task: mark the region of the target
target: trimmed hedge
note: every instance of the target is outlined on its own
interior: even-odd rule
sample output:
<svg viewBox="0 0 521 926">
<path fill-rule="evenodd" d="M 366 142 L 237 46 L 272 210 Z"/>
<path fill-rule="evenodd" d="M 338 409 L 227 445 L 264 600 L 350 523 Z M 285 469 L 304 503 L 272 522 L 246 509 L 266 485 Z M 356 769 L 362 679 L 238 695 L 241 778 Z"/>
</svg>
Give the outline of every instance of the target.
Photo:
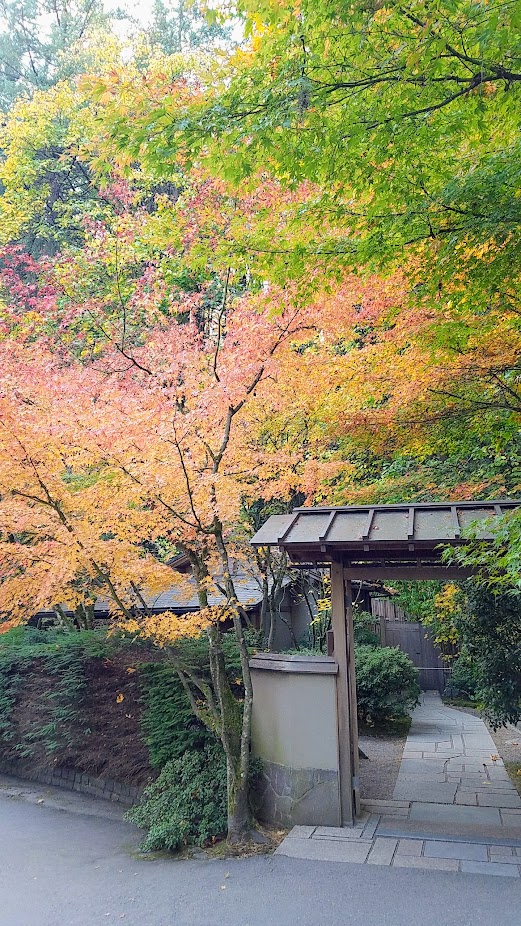
<svg viewBox="0 0 521 926">
<path fill-rule="evenodd" d="M 411 709 L 418 703 L 420 692 L 418 681 L 418 673 L 409 657 L 397 647 L 379 647 L 368 645 L 355 646 L 355 661 L 357 681 L 357 692 L 358 714 L 361 721 L 368 724 L 381 724 L 393 719 L 405 718 Z"/>
</svg>

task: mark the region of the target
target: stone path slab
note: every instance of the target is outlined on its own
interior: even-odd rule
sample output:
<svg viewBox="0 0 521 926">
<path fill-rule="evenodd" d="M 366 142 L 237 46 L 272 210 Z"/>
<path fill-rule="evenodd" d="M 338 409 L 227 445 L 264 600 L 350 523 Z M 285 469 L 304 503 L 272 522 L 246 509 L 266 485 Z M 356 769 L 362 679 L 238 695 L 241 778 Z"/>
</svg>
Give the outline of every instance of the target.
<svg viewBox="0 0 521 926">
<path fill-rule="evenodd" d="M 388 837 L 379 835 L 371 837 L 369 829 L 374 823 L 372 813 L 364 826 L 358 827 L 354 833 L 353 828 L 295 827 L 276 850 L 276 854 L 297 858 L 335 862 L 379 865 L 388 867 L 417 868 L 467 874 L 479 874 L 521 879 L 521 841 L 519 846 L 505 844 L 499 845 L 453 840 Z"/>
<path fill-rule="evenodd" d="M 438 693 L 424 693 L 421 703 L 414 713 L 410 733 L 407 741 L 392 801 L 363 800 L 363 812 L 353 828 L 295 827 L 277 849 L 278 854 L 310 859 L 386 866 L 517 878 L 521 878 L 521 799 L 509 777 L 484 724 L 480 719 L 443 705 Z"/>
<path fill-rule="evenodd" d="M 521 809 L 521 798 L 508 774 L 484 723 L 480 718 L 444 705 L 438 692 L 424 692 L 418 707 L 414 711 L 393 796 L 395 800 L 408 800 L 421 803 L 462 805 L 472 807 Z"/>
</svg>

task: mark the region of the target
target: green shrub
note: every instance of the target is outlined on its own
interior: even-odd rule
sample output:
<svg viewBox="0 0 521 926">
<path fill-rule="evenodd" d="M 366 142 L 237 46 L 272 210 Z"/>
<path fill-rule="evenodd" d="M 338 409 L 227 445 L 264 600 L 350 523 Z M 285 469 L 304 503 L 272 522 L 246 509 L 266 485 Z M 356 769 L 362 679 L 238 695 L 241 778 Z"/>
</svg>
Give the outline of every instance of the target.
<svg viewBox="0 0 521 926">
<path fill-rule="evenodd" d="M 148 831 L 141 847 L 144 851 L 175 850 L 187 845 L 204 845 L 212 838 L 227 833 L 226 763 L 222 747 L 215 743 L 208 743 L 200 750 L 187 750 L 183 756 L 167 762 L 156 781 L 146 788 L 140 805 L 132 808 L 127 814 L 127 820 Z"/>
<path fill-rule="evenodd" d="M 12 716 L 16 701 L 18 688 L 22 680 L 22 676 L 18 670 L 16 656 L 14 657 L 10 654 L 0 654 L 0 743 L 3 741 L 7 742 L 13 738 L 14 734 L 12 727 Z"/>
<path fill-rule="evenodd" d="M 480 586 L 471 580 L 464 584 L 465 598 L 463 606 L 455 616 L 455 624 L 462 647 L 473 661 L 476 674 L 476 696 L 481 710 L 494 729 L 508 723 L 518 723 L 521 718 L 521 600 L 518 589 L 503 593 Z"/>
<path fill-rule="evenodd" d="M 148 746 L 151 765 L 155 768 L 161 768 L 169 761 L 180 758 L 186 751 L 201 748 L 209 741 L 214 742 L 214 738 L 195 716 L 177 673 L 171 665 L 162 663 L 152 663 L 139 665 L 143 711 L 141 717 L 141 724 L 144 740 Z"/>
<path fill-rule="evenodd" d="M 476 697 L 478 682 L 476 665 L 466 652 L 462 652 L 452 665 L 450 675 L 447 682 L 446 693 L 451 697 L 459 697 L 463 695 L 472 700 Z"/>
<path fill-rule="evenodd" d="M 139 665 L 143 708 L 141 723 L 145 741 L 149 749 L 151 766 L 161 769 L 168 761 L 181 757 L 186 750 L 203 748 L 206 743 L 215 743 L 214 737 L 195 716 L 176 670 L 171 664 L 164 662 Z M 210 682 L 210 675 L 207 638 L 205 634 L 197 638 L 183 640 L 178 643 L 176 650 L 183 663 Z M 238 695 L 242 693 L 235 681 L 241 677 L 240 659 L 234 635 L 226 634 L 222 638 L 227 674 Z"/>
<path fill-rule="evenodd" d="M 417 671 L 408 656 L 398 648 L 378 647 L 363 645 L 355 648 L 358 712 L 360 720 L 366 723 L 376 724 L 383 723 L 392 718 L 405 717 L 418 701 L 420 692 Z"/>
<path fill-rule="evenodd" d="M 371 613 L 353 607 L 353 629 L 355 646 L 369 645 L 372 646 L 381 646 L 381 642 L 379 636 L 374 632 L 375 620 Z"/>
</svg>

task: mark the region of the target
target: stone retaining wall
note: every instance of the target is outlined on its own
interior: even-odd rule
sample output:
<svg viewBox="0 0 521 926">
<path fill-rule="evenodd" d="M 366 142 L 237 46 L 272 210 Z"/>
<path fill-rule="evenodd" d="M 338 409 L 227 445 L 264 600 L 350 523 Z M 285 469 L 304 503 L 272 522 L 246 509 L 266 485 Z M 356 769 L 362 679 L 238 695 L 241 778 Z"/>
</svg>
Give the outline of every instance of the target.
<svg viewBox="0 0 521 926">
<path fill-rule="evenodd" d="M 19 762 L 0 762 L 0 772 L 27 780 L 79 792 L 103 799 L 121 803 L 130 807 L 139 802 L 143 791 L 143 786 L 136 786 L 98 777 L 88 775 L 71 769 L 57 768 L 50 770 L 38 770 Z"/>
<path fill-rule="evenodd" d="M 310 769 L 294 769 L 261 760 L 262 770 L 252 797 L 253 807 L 259 819 L 286 827 L 298 825 L 309 825 L 309 819 L 324 821 L 322 825 L 336 826 L 338 822 L 338 773 L 334 770 Z"/>
</svg>

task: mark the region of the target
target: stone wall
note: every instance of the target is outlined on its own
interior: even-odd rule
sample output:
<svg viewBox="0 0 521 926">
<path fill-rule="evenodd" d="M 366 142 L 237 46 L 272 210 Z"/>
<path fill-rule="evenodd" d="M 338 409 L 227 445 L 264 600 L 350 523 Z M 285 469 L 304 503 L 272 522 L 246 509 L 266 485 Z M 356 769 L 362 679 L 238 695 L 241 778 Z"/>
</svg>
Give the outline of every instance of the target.
<svg viewBox="0 0 521 926">
<path fill-rule="evenodd" d="M 117 802 L 130 806 L 139 802 L 143 791 L 143 787 L 139 787 L 85 774 L 71 769 L 57 768 L 50 770 L 35 769 L 21 762 L 1 762 L 0 771 L 5 774 L 39 783 L 76 791 L 106 800 Z"/>
<path fill-rule="evenodd" d="M 262 771 L 252 797 L 253 808 L 258 818 L 284 827 L 302 824 L 307 825 L 317 824 L 335 826 L 339 824 L 338 811 L 338 793 L 339 787 L 338 772 L 333 770 L 315 769 L 295 769 L 261 760 L 262 764 Z"/>
</svg>

